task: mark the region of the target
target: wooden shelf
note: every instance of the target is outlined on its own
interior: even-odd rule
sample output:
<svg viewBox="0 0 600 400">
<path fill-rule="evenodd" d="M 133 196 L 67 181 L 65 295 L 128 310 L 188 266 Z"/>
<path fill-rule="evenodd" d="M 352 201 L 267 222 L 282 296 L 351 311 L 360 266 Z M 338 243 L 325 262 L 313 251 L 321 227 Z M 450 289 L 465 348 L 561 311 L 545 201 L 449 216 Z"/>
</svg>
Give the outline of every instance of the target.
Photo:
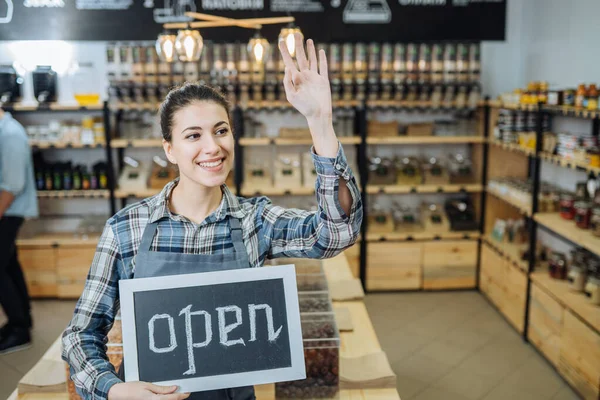
<svg viewBox="0 0 600 400">
<path fill-rule="evenodd" d="M 119 189 L 115 190 L 115 198 L 141 198 L 139 199 L 150 197 L 155 195 L 159 193 L 163 189 L 157 189 L 147 188 L 143 190 L 129 191 L 125 189 Z"/>
<path fill-rule="evenodd" d="M 456 184 L 434 185 L 423 184 L 423 185 L 412 186 L 408 185 L 367 185 L 367 194 L 402 194 L 419 193 L 424 194 L 447 193 L 474 193 L 481 192 L 483 188 L 481 184 Z"/>
<path fill-rule="evenodd" d="M 457 107 L 453 101 L 452 105 L 449 107 L 441 105 L 437 107 L 433 107 L 432 102 L 428 101 L 407 101 L 385 100 L 370 100 L 366 102 L 368 108 L 392 108 L 397 109 L 420 110 L 445 111 L 466 110 L 472 110 L 472 108 L 466 107 Z"/>
<path fill-rule="evenodd" d="M 161 103 L 154 103 L 147 102 L 143 103 L 118 103 L 110 105 L 111 110 L 143 110 L 158 111 Z"/>
<path fill-rule="evenodd" d="M 504 143 L 498 140 L 490 139 L 489 142 L 491 145 L 502 148 L 502 149 L 522 154 L 528 156 L 535 156 L 535 149 L 526 148 L 514 143 Z"/>
<path fill-rule="evenodd" d="M 562 157 L 545 152 L 541 152 L 539 157 L 543 160 L 559 166 L 561 167 L 575 169 L 581 169 L 591 173 L 600 174 L 600 167 L 594 167 L 590 166 L 586 163 L 580 162 L 573 160 L 566 159 Z"/>
<path fill-rule="evenodd" d="M 587 297 L 582 293 L 570 290 L 568 281 L 554 279 L 550 277 L 548 272 L 545 268 L 537 270 L 530 274 L 532 281 L 537 285 L 543 289 L 557 301 L 570 310 L 598 332 L 600 333 L 600 306 L 593 305 Z"/>
<path fill-rule="evenodd" d="M 263 196 L 274 196 L 297 195 L 313 195 L 315 192 L 314 187 L 300 187 L 292 189 L 283 189 L 274 187 L 256 188 L 247 187 L 242 187 L 241 192 L 242 196 L 246 197 Z"/>
<path fill-rule="evenodd" d="M 490 101 L 489 103 L 490 107 L 497 108 L 507 109 L 512 110 L 533 111 L 537 111 L 538 106 L 536 105 L 538 104 L 505 104 L 500 101 Z"/>
<path fill-rule="evenodd" d="M 52 190 L 50 191 L 37 191 L 38 198 L 50 198 L 54 199 L 73 198 L 108 198 L 110 195 L 108 190 L 70 190 L 56 191 Z"/>
<path fill-rule="evenodd" d="M 44 233 L 28 238 L 18 238 L 16 242 L 18 246 L 23 247 L 54 246 L 72 246 L 95 247 L 97 244 L 100 237 L 98 234 L 93 234 L 84 239 L 73 233 Z"/>
<path fill-rule="evenodd" d="M 16 104 L 8 106 L 5 106 L 5 110 L 10 112 L 35 111 L 98 111 L 103 109 L 103 104 L 92 105 L 86 106 L 81 106 L 77 104 L 62 104 L 50 103 L 52 104 L 40 106 L 36 104 L 34 105 L 30 105 Z"/>
<path fill-rule="evenodd" d="M 462 232 L 458 231 L 455 232 L 435 233 L 423 231 L 418 231 L 416 232 L 394 232 L 386 233 L 368 232 L 366 236 L 367 241 L 407 241 L 414 240 L 423 241 L 446 240 L 450 239 L 457 240 L 455 239 L 475 240 L 479 239 L 481 235 L 479 231 L 466 231 Z"/>
<path fill-rule="evenodd" d="M 125 148 L 129 147 L 138 148 L 162 148 L 162 139 L 112 139 L 111 142 L 111 148 Z"/>
<path fill-rule="evenodd" d="M 486 190 L 488 193 L 518 209 L 521 213 L 527 216 L 531 216 L 531 206 L 526 205 L 519 202 L 505 195 L 490 187 L 487 187 Z"/>
<path fill-rule="evenodd" d="M 442 144 L 483 143 L 485 142 L 485 138 L 481 136 L 398 136 L 396 137 L 393 136 L 389 137 L 366 137 L 367 144 L 375 145 L 400 144 Z"/>
<path fill-rule="evenodd" d="M 242 109 L 258 110 L 267 109 L 294 109 L 292 105 L 287 101 L 277 101 L 248 101 L 245 105 L 239 104 Z M 356 100 L 340 100 L 333 102 L 333 108 L 349 108 L 356 107 L 360 106 L 361 102 Z"/>
<path fill-rule="evenodd" d="M 589 110 L 582 108 L 575 107 L 569 106 L 556 106 L 544 105 L 542 109 L 547 112 L 551 113 L 555 115 L 559 115 L 577 118 L 587 118 L 585 119 L 600 118 L 600 110 Z"/>
<path fill-rule="evenodd" d="M 538 213 L 534 215 L 535 221 L 561 236 L 567 239 L 575 244 L 585 248 L 599 256 L 600 254 L 600 238 L 593 235 L 590 230 L 581 229 L 576 226 L 574 221 L 562 219 L 558 213 Z"/>
<path fill-rule="evenodd" d="M 262 146 L 277 145 L 281 146 L 290 145 L 305 145 L 309 146 L 313 144 L 312 138 L 299 139 L 287 138 L 278 138 L 280 137 L 270 138 L 261 137 L 259 138 L 239 138 L 240 145 L 245 146 Z M 361 139 L 358 135 L 353 137 L 339 137 L 338 139 L 341 144 L 350 145 L 361 144 Z"/>
<path fill-rule="evenodd" d="M 528 263 L 520 258 L 521 248 L 528 247 L 528 244 L 521 245 L 505 242 L 500 242 L 495 239 L 490 235 L 483 236 L 483 241 L 502 255 L 505 259 L 509 260 L 512 264 L 527 274 L 528 268 Z"/>
<path fill-rule="evenodd" d="M 86 144 L 76 143 L 52 143 L 44 142 L 30 141 L 29 143 L 32 148 L 43 149 L 63 149 L 72 148 L 76 149 L 85 148 L 105 148 L 105 143 Z"/>
</svg>

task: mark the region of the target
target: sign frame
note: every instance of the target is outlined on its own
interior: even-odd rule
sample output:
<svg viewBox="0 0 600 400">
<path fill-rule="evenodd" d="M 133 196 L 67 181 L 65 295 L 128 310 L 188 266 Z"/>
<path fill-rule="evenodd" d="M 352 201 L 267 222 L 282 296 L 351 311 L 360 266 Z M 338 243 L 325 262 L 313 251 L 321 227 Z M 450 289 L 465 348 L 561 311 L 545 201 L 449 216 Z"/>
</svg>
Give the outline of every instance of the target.
<svg viewBox="0 0 600 400">
<path fill-rule="evenodd" d="M 250 268 L 156 277 L 120 280 L 119 285 L 123 341 L 123 346 L 126 382 L 139 381 L 139 369 L 134 300 L 134 294 L 145 291 L 207 286 L 243 282 L 251 282 L 264 280 L 281 279 L 283 280 L 291 360 L 291 367 L 279 368 L 210 376 L 189 378 L 184 377 L 180 380 L 169 380 L 154 382 L 154 384 L 168 386 L 174 385 L 179 386 L 179 392 L 193 392 L 297 380 L 306 378 L 304 354 L 297 289 L 295 267 L 291 264 L 266 268 Z"/>
</svg>

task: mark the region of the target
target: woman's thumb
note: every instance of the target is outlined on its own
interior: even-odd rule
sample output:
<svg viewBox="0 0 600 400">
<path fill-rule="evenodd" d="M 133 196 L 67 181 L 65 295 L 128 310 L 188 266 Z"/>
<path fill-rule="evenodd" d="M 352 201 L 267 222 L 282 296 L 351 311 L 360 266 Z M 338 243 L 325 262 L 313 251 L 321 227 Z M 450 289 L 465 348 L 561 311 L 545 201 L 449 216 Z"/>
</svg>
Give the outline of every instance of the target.
<svg viewBox="0 0 600 400">
<path fill-rule="evenodd" d="M 176 391 L 178 387 L 176 385 L 170 386 L 162 386 L 151 384 L 150 383 L 149 390 L 152 392 L 156 394 L 170 394 Z"/>
</svg>

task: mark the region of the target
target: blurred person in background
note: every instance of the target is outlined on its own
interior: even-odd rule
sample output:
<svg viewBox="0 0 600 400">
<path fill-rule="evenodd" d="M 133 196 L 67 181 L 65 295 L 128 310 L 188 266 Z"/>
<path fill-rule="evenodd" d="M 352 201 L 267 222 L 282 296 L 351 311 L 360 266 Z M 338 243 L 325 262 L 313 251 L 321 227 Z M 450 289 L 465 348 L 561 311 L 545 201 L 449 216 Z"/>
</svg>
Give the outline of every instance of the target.
<svg viewBox="0 0 600 400">
<path fill-rule="evenodd" d="M 38 217 L 38 207 L 34 177 L 33 161 L 26 133 L 22 125 L 13 118 L 10 113 L 3 111 L 0 107 L 0 303 L 8 319 L 7 323 L 0 328 L 0 355 L 29 347 L 31 342 L 30 330 L 32 326 L 29 297 L 23 273 L 17 257 L 16 239 L 19 230 L 25 218 Z"/>
</svg>

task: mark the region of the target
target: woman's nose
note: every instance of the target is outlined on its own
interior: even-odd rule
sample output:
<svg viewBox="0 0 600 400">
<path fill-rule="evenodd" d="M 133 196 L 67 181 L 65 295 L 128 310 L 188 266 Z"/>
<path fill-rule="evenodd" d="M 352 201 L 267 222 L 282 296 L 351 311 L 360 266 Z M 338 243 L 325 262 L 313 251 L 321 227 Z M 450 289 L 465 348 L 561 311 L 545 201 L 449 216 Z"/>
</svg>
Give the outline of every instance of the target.
<svg viewBox="0 0 600 400">
<path fill-rule="evenodd" d="M 206 153 L 211 154 L 218 153 L 220 149 L 220 147 L 214 135 L 203 135 L 204 142 L 203 145 L 203 151 Z"/>
</svg>

